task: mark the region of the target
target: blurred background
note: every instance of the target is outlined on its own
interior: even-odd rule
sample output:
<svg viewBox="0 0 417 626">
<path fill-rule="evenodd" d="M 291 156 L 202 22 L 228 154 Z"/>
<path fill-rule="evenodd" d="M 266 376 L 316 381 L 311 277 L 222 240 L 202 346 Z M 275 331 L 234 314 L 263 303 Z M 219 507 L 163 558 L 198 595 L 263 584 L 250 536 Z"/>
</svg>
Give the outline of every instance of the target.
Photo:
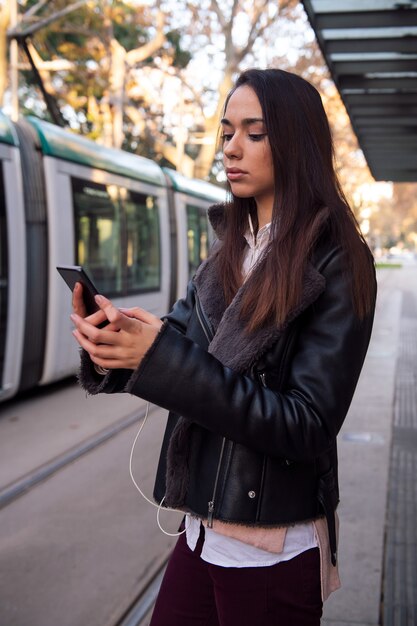
<svg viewBox="0 0 417 626">
<path fill-rule="evenodd" d="M 355 213 L 377 254 L 415 252 L 417 244 L 417 193 L 411 181 L 396 179 L 392 170 L 384 181 L 369 169 L 359 142 L 306 15 L 305 6 L 316 21 L 328 7 L 343 19 L 359 2 L 300 2 L 296 0 L 265 1 L 261 0 L 174 1 L 108 0 L 80 2 L 2 0 L 0 6 L 0 108 L 14 120 L 18 114 L 32 114 L 61 124 L 100 143 L 143 155 L 192 177 L 219 183 L 224 181 L 216 139 L 221 106 L 236 74 L 247 67 L 278 67 L 299 73 L 319 89 L 333 130 L 339 176 Z M 380 44 L 369 48 L 369 34 L 360 18 L 344 27 L 339 24 L 337 37 L 328 42 L 328 58 L 337 80 L 342 63 L 362 62 L 362 74 L 373 71 L 374 85 L 367 85 L 366 90 L 379 95 L 379 103 L 392 92 L 392 85 L 378 85 L 389 77 L 397 79 L 396 91 L 405 89 L 397 84 L 401 74 L 411 83 L 416 80 L 412 40 L 416 27 L 409 10 L 407 19 L 401 23 L 392 18 L 377 24 L 387 45 L 400 37 L 409 41 L 409 50 Z M 368 105 L 358 112 L 358 131 L 364 119 L 373 126 L 376 100 L 368 97 Z M 388 134 L 387 126 L 398 125 L 398 108 L 385 111 L 388 119 L 378 119 Z M 410 126 L 415 126 L 415 109 L 403 110 Z M 329 28 L 325 23 L 318 32 L 324 45 Z M 365 60 L 378 65 L 378 71 L 365 67 Z M 414 3 L 390 3 L 401 8 Z M 399 55 L 408 66 L 402 71 Z M 356 69 L 346 69 L 345 74 L 358 73 Z M 48 109 L 45 92 L 53 105 Z M 391 168 L 398 155 L 390 156 Z M 415 161 L 408 166 L 416 170 Z"/>
</svg>

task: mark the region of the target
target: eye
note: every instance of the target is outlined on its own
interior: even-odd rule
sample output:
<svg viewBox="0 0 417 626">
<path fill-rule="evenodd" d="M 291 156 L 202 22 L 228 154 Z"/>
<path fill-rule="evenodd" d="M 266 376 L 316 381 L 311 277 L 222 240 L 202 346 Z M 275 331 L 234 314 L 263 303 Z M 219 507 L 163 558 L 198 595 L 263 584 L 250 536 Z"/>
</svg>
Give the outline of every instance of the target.
<svg viewBox="0 0 417 626">
<path fill-rule="evenodd" d="M 256 134 L 251 133 L 249 136 L 250 140 L 256 142 L 260 141 L 265 137 L 267 136 L 267 133 Z"/>
<path fill-rule="evenodd" d="M 223 133 L 221 136 L 221 138 L 223 142 L 232 140 L 233 134 L 234 133 Z"/>
</svg>

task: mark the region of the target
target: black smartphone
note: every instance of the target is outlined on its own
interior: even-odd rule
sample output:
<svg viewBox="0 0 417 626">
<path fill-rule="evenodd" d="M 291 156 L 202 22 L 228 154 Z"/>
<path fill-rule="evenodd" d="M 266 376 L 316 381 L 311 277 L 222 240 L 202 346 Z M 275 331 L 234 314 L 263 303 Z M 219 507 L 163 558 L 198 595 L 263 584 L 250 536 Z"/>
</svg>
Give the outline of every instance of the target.
<svg viewBox="0 0 417 626">
<path fill-rule="evenodd" d="M 56 268 L 71 290 L 72 292 L 77 281 L 81 283 L 83 287 L 83 298 L 87 314 L 90 315 L 99 309 L 97 304 L 94 299 L 94 296 L 99 293 L 91 279 L 83 268 L 82 266 L 58 266 Z"/>
</svg>

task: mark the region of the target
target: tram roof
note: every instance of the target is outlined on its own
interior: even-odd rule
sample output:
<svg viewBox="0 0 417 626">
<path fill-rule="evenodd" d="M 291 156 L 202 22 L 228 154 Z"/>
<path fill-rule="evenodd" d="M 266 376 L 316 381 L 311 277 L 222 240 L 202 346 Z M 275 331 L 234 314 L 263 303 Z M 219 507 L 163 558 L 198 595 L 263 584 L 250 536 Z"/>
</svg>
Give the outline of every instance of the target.
<svg viewBox="0 0 417 626">
<path fill-rule="evenodd" d="M 12 123 L 9 118 L 0 112 L 0 143 L 10 144 L 11 145 L 18 146 L 19 144 L 17 136 Z"/>
<path fill-rule="evenodd" d="M 26 118 L 36 130 L 39 137 L 43 154 L 71 161 L 94 168 L 101 169 L 112 173 L 161 186 L 165 186 L 165 179 L 161 168 L 154 162 L 143 157 L 117 149 L 105 147 L 85 138 L 67 131 L 57 126 L 31 116 Z"/>
<path fill-rule="evenodd" d="M 302 0 L 305 9 L 335 83 L 340 93 L 372 174 L 376 180 L 390 180 L 396 182 L 417 182 L 417 0 L 345 0 L 341 2 L 330 0 Z"/>
<path fill-rule="evenodd" d="M 181 192 L 197 197 L 206 199 L 215 202 L 224 202 L 226 198 L 226 190 L 220 187 L 203 180 L 191 179 L 179 173 L 175 170 L 168 168 L 163 168 L 164 171 L 169 178 L 175 190 Z"/>
</svg>

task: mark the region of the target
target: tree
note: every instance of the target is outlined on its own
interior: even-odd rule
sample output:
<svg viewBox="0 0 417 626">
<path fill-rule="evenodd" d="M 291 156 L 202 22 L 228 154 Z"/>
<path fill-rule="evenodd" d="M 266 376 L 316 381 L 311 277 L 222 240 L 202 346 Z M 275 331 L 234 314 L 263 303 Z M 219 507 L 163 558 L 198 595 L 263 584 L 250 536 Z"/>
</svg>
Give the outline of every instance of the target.
<svg viewBox="0 0 417 626">
<path fill-rule="evenodd" d="M 221 110 L 226 97 L 232 86 L 234 77 L 239 71 L 244 63 L 253 55 L 256 44 L 261 40 L 267 45 L 267 37 L 293 15 L 294 9 L 298 3 L 294 0 L 281 0 L 274 2 L 267 0 L 206 0 L 202 2 L 190 0 L 185 5 L 188 15 L 189 26 L 187 30 L 188 39 L 193 57 L 198 58 L 197 51 L 213 49 L 213 41 L 222 58 L 222 67 L 217 70 L 218 81 L 213 81 L 213 76 L 208 76 L 206 81 L 202 81 L 199 108 L 204 111 L 208 108 L 203 96 L 208 92 L 212 95 L 209 102 L 210 112 L 206 113 L 198 126 L 194 129 L 200 142 L 197 156 L 193 159 L 194 165 L 194 176 L 205 179 L 209 176 L 216 154 L 216 143 Z M 189 83 L 194 82 L 188 79 Z"/>
<path fill-rule="evenodd" d="M 0 107 L 3 99 L 6 88 L 7 78 L 7 29 L 9 25 L 10 15 L 9 6 L 7 2 L 4 5 L 0 6 Z"/>
<path fill-rule="evenodd" d="M 90 136 L 106 144 L 121 147 L 124 139 L 124 112 L 130 103 L 127 85 L 134 83 L 131 77 L 135 69 L 142 64 L 152 62 L 152 58 L 159 51 L 183 64 L 187 57 L 176 38 L 165 29 L 165 15 L 158 6 L 154 9 L 124 0 L 105 0 L 98 2 L 84 0 L 71 5 L 62 0 L 36 2 L 28 0 L 24 6 L 18 33 L 25 32 L 26 23 L 35 19 L 41 24 L 47 24 L 49 28 L 38 30 L 32 39 L 29 49 L 48 92 L 56 98 L 74 126 L 78 126 Z M 25 77 L 29 83 L 31 77 L 29 71 Z M 71 6 L 76 6 L 77 11 L 71 11 Z"/>
</svg>

